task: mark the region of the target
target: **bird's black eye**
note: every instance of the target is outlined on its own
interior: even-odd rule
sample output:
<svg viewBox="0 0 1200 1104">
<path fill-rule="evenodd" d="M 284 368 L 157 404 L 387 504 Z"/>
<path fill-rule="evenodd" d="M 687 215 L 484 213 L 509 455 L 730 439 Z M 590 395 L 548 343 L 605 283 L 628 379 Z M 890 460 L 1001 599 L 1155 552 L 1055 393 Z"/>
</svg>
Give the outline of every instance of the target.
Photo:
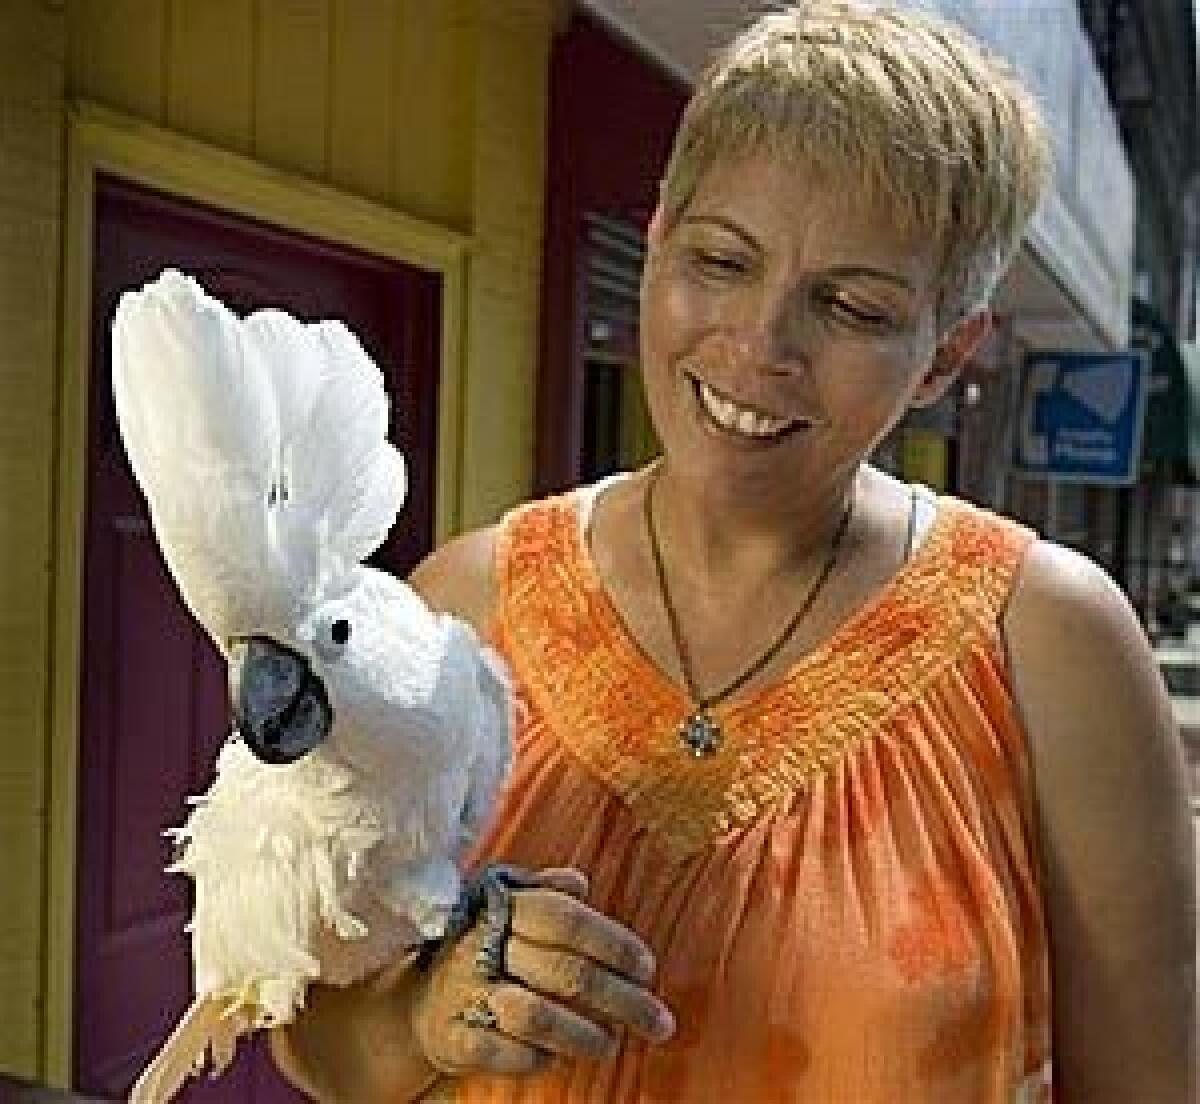
<svg viewBox="0 0 1200 1104">
<path fill-rule="evenodd" d="M 349 639 L 351 632 L 351 626 L 349 621 L 345 619 L 338 619 L 331 625 L 331 635 L 333 642 L 339 645 L 344 645 Z"/>
</svg>

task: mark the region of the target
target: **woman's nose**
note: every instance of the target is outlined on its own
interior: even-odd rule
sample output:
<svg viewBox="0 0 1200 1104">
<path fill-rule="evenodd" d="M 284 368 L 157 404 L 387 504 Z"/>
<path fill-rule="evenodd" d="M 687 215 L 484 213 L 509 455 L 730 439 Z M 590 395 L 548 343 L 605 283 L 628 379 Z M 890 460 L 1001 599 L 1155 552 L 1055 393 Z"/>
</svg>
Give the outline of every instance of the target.
<svg viewBox="0 0 1200 1104">
<path fill-rule="evenodd" d="M 744 319 L 732 336 L 732 357 L 740 371 L 761 373 L 771 375 L 791 375 L 803 370 L 808 362 L 809 329 L 791 308 L 781 303 L 777 308 L 756 312 L 755 316 Z"/>
</svg>

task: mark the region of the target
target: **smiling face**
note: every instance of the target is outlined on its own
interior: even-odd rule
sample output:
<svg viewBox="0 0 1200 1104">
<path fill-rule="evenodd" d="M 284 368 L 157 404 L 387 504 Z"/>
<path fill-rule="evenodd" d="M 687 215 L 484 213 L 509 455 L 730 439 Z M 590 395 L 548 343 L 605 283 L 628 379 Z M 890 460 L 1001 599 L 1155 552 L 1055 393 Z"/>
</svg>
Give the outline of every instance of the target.
<svg viewBox="0 0 1200 1104">
<path fill-rule="evenodd" d="M 795 165 L 763 153 L 716 164 L 700 181 L 691 201 L 673 225 L 665 226 L 660 212 L 653 227 L 642 291 L 642 362 L 648 405 L 672 469 L 704 481 L 710 493 L 794 496 L 797 489 L 846 479 L 910 404 L 936 400 L 954 376 L 944 355 L 935 370 L 937 286 L 934 250 L 901 236 L 883 216 L 856 207 L 853 194 L 806 177 Z"/>
</svg>

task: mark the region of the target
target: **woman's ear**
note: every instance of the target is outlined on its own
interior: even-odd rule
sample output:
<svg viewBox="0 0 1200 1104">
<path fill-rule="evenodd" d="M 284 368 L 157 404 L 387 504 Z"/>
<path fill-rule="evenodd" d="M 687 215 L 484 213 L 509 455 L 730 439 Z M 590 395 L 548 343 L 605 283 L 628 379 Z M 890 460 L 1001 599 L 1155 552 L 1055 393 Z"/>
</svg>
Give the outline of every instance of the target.
<svg viewBox="0 0 1200 1104">
<path fill-rule="evenodd" d="M 955 381 L 972 356 L 991 332 L 993 325 L 993 317 L 990 311 L 982 310 L 968 315 L 956 323 L 939 342 L 929 369 L 915 390 L 909 404 L 915 407 L 927 407 L 938 401 Z"/>
</svg>

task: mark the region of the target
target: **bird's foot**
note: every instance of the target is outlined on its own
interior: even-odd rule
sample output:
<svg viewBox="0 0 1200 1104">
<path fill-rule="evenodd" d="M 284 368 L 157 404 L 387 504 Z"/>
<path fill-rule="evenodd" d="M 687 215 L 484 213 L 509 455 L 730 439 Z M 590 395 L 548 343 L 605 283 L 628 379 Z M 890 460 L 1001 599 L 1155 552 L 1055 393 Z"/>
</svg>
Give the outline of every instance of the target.
<svg viewBox="0 0 1200 1104">
<path fill-rule="evenodd" d="M 444 946 L 451 944 L 477 924 L 481 925 L 482 941 L 476 955 L 476 968 L 487 981 L 494 981 L 506 976 L 505 952 L 512 925 L 512 890 L 532 887 L 538 883 L 528 872 L 514 866 L 503 864 L 488 864 L 464 882 L 459 898 L 451 912 L 443 936 L 423 943 L 416 959 L 418 967 L 427 968 Z"/>
</svg>

